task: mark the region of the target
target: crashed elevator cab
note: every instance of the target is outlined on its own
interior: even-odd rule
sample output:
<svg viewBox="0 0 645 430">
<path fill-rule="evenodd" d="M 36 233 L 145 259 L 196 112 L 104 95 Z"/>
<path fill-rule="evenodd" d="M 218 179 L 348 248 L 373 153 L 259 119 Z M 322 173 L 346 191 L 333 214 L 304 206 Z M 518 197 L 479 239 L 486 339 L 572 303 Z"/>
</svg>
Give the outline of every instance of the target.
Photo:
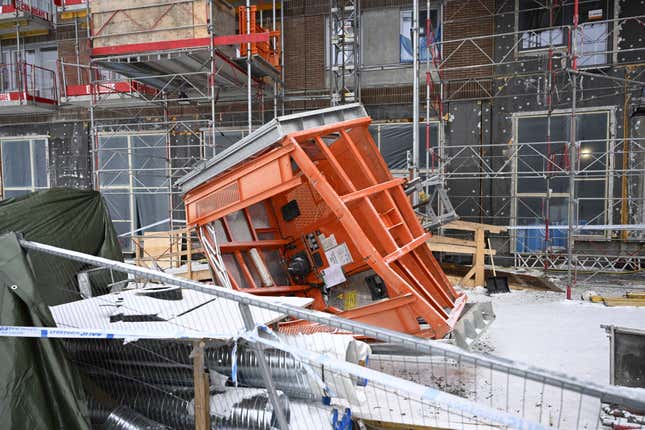
<svg viewBox="0 0 645 430">
<path fill-rule="evenodd" d="M 450 332 L 464 308 L 466 296 L 456 292 L 426 244 L 430 234 L 423 229 L 403 188 L 404 179 L 393 177 L 377 148 L 368 128 L 371 121 L 361 104 L 352 104 L 275 118 L 181 179 L 188 225 L 195 227 L 219 284 L 254 294 L 313 297 L 313 307 L 351 319 L 423 337 L 440 338 Z M 314 332 L 326 329 L 306 321 L 290 321 L 279 328 L 285 332 Z"/>
</svg>

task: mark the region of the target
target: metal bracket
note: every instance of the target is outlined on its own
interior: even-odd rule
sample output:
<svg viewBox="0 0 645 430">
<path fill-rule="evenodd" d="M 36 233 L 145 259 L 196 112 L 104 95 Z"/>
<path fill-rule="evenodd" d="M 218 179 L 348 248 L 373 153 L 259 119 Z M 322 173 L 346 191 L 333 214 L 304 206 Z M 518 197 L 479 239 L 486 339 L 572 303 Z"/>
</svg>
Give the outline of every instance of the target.
<svg viewBox="0 0 645 430">
<path fill-rule="evenodd" d="M 252 346 L 257 357 L 262 377 L 266 386 L 269 398 L 274 409 L 280 430 L 289 430 L 289 424 L 281 405 L 274 385 L 271 378 L 269 366 L 268 366 L 262 345 L 253 341 Z M 255 325 L 249 305 L 245 303 L 238 303 L 240 312 L 246 328 L 249 331 L 254 329 Z"/>
<path fill-rule="evenodd" d="M 414 205 L 415 211 L 424 217 L 423 228 L 428 229 L 442 225 L 454 220 L 459 219 L 445 189 L 443 181 L 439 176 L 435 175 L 428 178 L 422 181 L 418 177 L 408 182 L 406 189 L 406 193 L 418 196 L 415 200 L 419 202 Z M 422 193 L 426 196 L 421 197 Z"/>
</svg>

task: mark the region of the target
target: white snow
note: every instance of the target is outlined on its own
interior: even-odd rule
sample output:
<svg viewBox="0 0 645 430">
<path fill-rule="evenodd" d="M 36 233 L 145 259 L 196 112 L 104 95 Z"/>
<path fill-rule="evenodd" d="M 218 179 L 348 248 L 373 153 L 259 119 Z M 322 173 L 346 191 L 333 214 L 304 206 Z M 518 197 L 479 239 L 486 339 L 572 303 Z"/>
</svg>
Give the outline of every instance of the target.
<svg viewBox="0 0 645 430">
<path fill-rule="evenodd" d="M 485 351 L 503 357 L 566 373 L 571 376 L 604 384 L 609 384 L 609 340 L 601 325 L 614 325 L 633 328 L 645 329 L 645 308 L 629 307 L 608 307 L 600 303 L 584 302 L 580 300 L 566 300 L 563 293 L 524 291 L 513 291 L 509 294 L 485 296 L 482 288 L 468 292 L 471 301 L 479 301 L 492 300 L 496 318 L 478 345 Z M 612 294 L 619 295 L 620 291 Z"/>
</svg>

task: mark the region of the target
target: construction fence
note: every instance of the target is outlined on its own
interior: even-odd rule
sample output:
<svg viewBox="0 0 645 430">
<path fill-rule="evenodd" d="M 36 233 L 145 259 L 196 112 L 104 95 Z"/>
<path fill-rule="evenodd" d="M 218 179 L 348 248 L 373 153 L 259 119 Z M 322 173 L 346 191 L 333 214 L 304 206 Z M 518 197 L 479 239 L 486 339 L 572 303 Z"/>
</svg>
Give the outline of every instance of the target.
<svg viewBox="0 0 645 430">
<path fill-rule="evenodd" d="M 23 240 L 20 244 L 30 260 L 47 261 L 48 277 L 57 281 L 49 287 L 59 289 L 62 304 L 49 307 L 57 327 L 0 327 L 0 335 L 14 337 L 59 338 L 76 368 L 92 383 L 84 385 L 92 425 L 123 429 L 207 429 L 345 429 L 420 428 L 463 429 L 509 428 L 528 429 L 600 429 L 622 423 L 632 428 L 643 428 L 642 419 L 634 412 L 645 411 L 645 395 L 641 392 L 602 385 L 489 355 L 468 352 L 443 341 L 431 341 L 307 309 L 308 297 L 261 297 L 177 277 L 155 270 Z M 298 322 L 302 320 L 317 325 L 316 334 L 297 333 Z M 21 289 L 18 279 L 12 288 Z"/>
</svg>

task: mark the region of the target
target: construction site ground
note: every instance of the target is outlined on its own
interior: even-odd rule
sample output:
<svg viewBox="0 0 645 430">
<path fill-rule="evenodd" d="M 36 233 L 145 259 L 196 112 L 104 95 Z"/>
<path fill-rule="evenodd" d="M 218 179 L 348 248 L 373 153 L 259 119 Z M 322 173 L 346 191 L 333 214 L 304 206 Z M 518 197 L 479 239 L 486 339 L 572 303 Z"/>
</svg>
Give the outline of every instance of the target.
<svg viewBox="0 0 645 430">
<path fill-rule="evenodd" d="M 645 329 L 645 307 L 621 306 L 609 307 L 601 303 L 593 303 L 580 299 L 584 292 L 593 291 L 602 296 L 623 297 L 627 291 L 645 291 L 645 275 L 638 274 L 599 275 L 587 280 L 588 275 L 579 275 L 580 285 L 572 289 L 572 300 L 566 300 L 565 293 L 525 290 L 488 296 L 484 288 L 468 289 L 469 301 L 492 301 L 496 318 L 487 331 L 474 346 L 475 350 L 558 371 L 565 371 L 572 376 L 605 384 L 609 384 L 609 339 L 601 325 L 614 325 L 632 328 Z M 552 278 L 556 285 L 565 290 L 567 276 L 557 275 Z"/>
</svg>

